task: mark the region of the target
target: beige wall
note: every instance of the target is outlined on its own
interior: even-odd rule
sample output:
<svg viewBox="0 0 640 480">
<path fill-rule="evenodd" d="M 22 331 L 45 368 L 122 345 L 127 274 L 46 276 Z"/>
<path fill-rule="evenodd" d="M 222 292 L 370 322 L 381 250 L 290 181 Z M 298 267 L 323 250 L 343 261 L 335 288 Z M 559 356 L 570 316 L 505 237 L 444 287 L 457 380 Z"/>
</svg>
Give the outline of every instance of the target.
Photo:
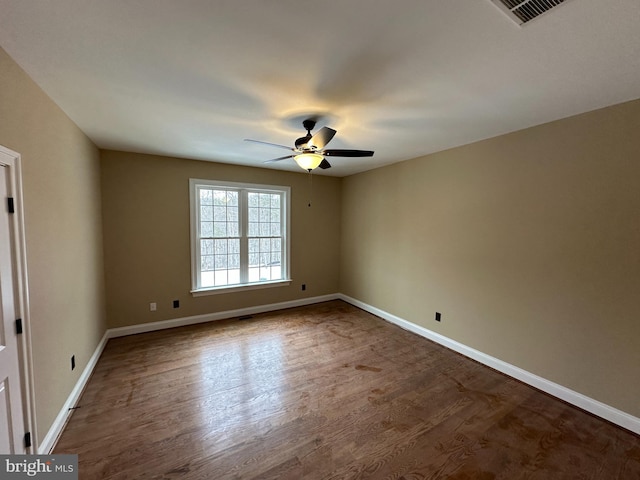
<svg viewBox="0 0 640 480">
<path fill-rule="evenodd" d="M 308 174 L 253 168 L 157 156 L 109 151 L 103 151 L 101 160 L 108 327 L 118 327 L 230 310 L 334 293 L 338 292 L 340 227 L 340 178 L 313 176 L 313 205 L 308 207 Z M 291 271 L 293 283 L 289 286 L 199 297 L 191 296 L 189 208 L 189 178 L 196 178 L 290 186 L 292 195 Z M 149 312 L 149 302 L 157 302 L 157 312 Z M 180 301 L 180 309 L 174 309 L 171 302 L 176 299 Z M 307 286 L 307 291 L 300 290 L 303 283 Z"/>
<path fill-rule="evenodd" d="M 640 417 L 638 370 L 640 363 L 640 126 L 640 101 L 635 101 L 469 145 L 343 179 L 341 292 L 624 411 Z M 436 310 L 443 314 L 441 324 L 433 321 Z"/>
<path fill-rule="evenodd" d="M 32 338 L 38 441 L 47 433 L 103 335 L 106 327 L 105 318 L 98 150 L 67 116 L 50 100 L 4 51 L 0 48 L 0 144 L 21 154 L 22 163 L 30 309 L 29 326 Z M 70 359 L 73 354 L 76 359 L 76 370 L 70 371 Z"/>
</svg>

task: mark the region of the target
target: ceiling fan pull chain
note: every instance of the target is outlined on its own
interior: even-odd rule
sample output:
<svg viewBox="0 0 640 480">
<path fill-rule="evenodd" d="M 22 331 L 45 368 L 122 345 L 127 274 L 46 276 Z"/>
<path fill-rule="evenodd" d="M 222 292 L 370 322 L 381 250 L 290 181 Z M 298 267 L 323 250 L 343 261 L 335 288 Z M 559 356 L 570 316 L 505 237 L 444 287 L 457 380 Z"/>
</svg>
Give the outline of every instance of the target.
<svg viewBox="0 0 640 480">
<path fill-rule="evenodd" d="M 309 191 L 308 189 L 309 198 L 308 207 L 311 207 L 312 193 L 312 170 L 310 169 L 308 170 L 309 182 Z"/>
</svg>

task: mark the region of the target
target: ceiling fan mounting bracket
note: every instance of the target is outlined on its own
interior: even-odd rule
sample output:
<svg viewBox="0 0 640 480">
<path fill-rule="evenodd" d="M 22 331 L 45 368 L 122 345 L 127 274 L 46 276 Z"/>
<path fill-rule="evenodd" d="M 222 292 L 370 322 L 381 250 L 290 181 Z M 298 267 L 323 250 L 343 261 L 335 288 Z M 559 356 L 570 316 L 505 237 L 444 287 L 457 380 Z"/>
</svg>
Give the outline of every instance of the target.
<svg viewBox="0 0 640 480">
<path fill-rule="evenodd" d="M 303 121 L 303 126 L 307 131 L 309 135 L 311 131 L 311 129 L 312 131 L 314 127 L 315 129 L 316 121 L 317 120 L 311 119 L 307 119 Z"/>
</svg>

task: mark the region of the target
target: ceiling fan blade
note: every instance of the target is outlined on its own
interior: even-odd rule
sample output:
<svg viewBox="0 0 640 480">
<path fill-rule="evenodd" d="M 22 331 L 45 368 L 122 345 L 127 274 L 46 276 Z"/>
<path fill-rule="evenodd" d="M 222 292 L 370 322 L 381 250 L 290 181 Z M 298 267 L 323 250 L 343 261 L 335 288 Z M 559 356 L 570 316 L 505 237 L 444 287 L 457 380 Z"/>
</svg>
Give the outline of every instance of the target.
<svg viewBox="0 0 640 480">
<path fill-rule="evenodd" d="M 324 158 L 320 164 L 319 163 L 319 168 L 324 169 L 326 169 L 331 168 L 331 164 L 325 159 Z"/>
<path fill-rule="evenodd" d="M 312 137 L 307 143 L 307 147 L 314 147 L 317 149 L 322 149 L 333 137 L 337 131 L 328 127 L 324 127 L 315 134 Z"/>
<path fill-rule="evenodd" d="M 291 147 L 286 146 L 267 142 L 257 140 L 249 139 L 244 139 L 244 141 L 245 141 L 262 144 L 286 149 L 291 151 L 295 151 L 295 149 Z"/>
<path fill-rule="evenodd" d="M 331 156 L 352 157 L 370 157 L 374 155 L 374 151 L 362 150 L 338 149 L 331 149 L 329 150 L 325 150 L 321 153 L 326 156 Z"/>
<path fill-rule="evenodd" d="M 296 155 L 286 155 L 288 156 L 279 157 L 277 158 L 264 161 L 263 163 L 270 163 L 279 161 L 291 158 L 292 158 Z"/>
</svg>

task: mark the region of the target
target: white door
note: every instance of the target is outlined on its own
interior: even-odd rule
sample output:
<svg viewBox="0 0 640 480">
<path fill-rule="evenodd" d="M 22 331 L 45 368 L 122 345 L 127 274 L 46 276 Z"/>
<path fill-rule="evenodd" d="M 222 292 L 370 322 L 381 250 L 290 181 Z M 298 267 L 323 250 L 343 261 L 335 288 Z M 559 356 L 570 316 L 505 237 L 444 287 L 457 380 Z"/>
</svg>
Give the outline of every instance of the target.
<svg viewBox="0 0 640 480">
<path fill-rule="evenodd" d="M 18 343 L 18 336 L 16 332 L 17 288 L 14 262 L 12 262 L 14 249 L 13 223 L 9 211 L 8 200 L 10 188 L 10 166 L 3 161 L 3 155 L 0 151 L 0 307 L 0 454 L 20 454 L 25 452 L 24 439 L 25 434 Z"/>
</svg>

